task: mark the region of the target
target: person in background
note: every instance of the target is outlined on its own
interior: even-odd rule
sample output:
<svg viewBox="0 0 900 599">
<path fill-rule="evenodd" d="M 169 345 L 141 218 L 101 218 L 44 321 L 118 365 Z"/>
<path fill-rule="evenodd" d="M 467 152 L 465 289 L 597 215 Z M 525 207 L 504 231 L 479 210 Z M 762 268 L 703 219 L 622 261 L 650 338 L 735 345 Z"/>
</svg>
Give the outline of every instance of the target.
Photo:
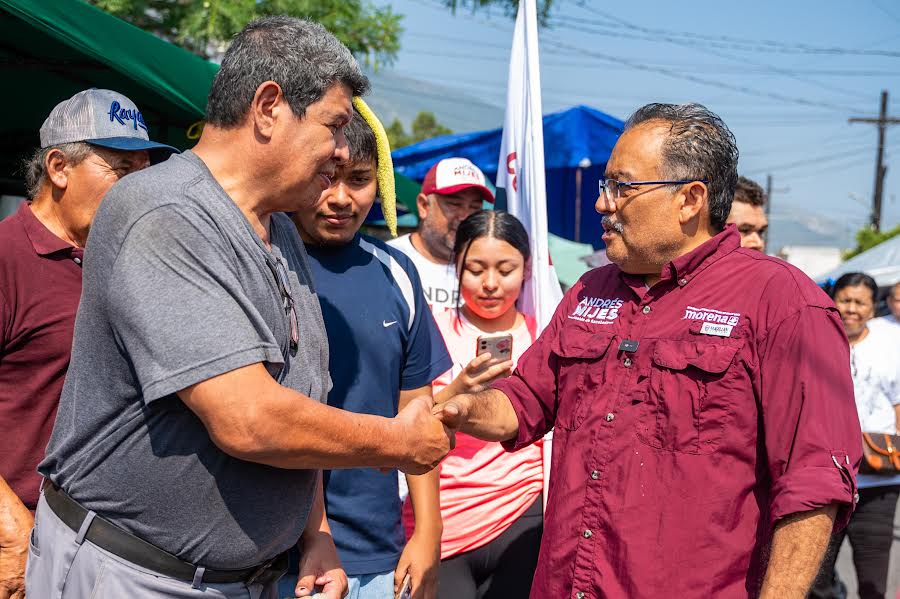
<svg viewBox="0 0 900 599">
<path fill-rule="evenodd" d="M 71 352 L 75 316 L 81 294 L 84 250 L 92 220 L 107 190 L 118 180 L 178 151 L 174 148 L 148 140 L 147 124 L 137 106 L 127 97 L 112 90 L 90 89 L 78 93 L 54 107 L 40 129 L 40 145 L 25 165 L 26 191 L 29 201 L 22 204 L 16 213 L 0 222 L 0 423 L 4 423 L 0 449 L 0 599 L 15 597 L 24 585 L 25 564 L 32 513 L 36 510 L 41 478 L 36 470 L 49 440 Z"/>
<path fill-rule="evenodd" d="M 850 344 L 850 365 L 860 426 L 864 433 L 900 434 L 900 339 L 888 328 L 871 328 L 878 288 L 874 279 L 862 272 L 843 274 L 836 282 L 832 293 Z M 843 596 L 834 568 L 838 552 L 845 536 L 849 537 L 858 583 L 859 599 L 882 599 L 892 596 L 886 589 L 893 538 L 893 523 L 900 487 L 900 477 L 860 473 L 857 478 L 859 501 L 847 527 L 833 536 L 818 578 L 810 595 L 811 599 L 837 599 Z"/>
<path fill-rule="evenodd" d="M 443 525 L 438 599 L 500 599 L 528 597 L 537 560 L 543 525 L 542 495 L 543 489 L 542 440 L 514 453 L 507 453 L 499 443 L 483 441 L 464 434 L 457 434 L 457 446 L 442 463 L 440 474 L 441 510 Z M 436 401 L 444 401 L 458 394 L 480 391 L 497 378 L 506 375 L 535 339 L 535 322 L 515 307 L 530 268 L 529 238 L 521 222 L 508 213 L 485 210 L 474 213 L 459 225 L 452 254 L 459 280 L 461 307 L 435 315 L 455 365 L 433 383 Z M 512 359 L 504 361 L 486 352 L 476 357 L 477 339 L 485 334 L 508 334 L 512 336 Z"/>
<path fill-rule="evenodd" d="M 285 211 L 312 210 L 339 165 L 350 157 L 342 129 L 352 118 L 352 100 L 370 86 L 348 48 L 318 23 L 282 15 L 251 21 L 232 41 L 210 88 L 203 131 L 195 148 L 120 181 L 110 189 L 92 224 L 71 360 L 46 456 L 37 468 L 46 477 L 37 509 L 26 573 L 26 592 L 33 598 L 57 597 L 64 585 L 66 599 L 159 598 L 275 599 L 289 549 L 302 541 L 300 597 L 320 591 L 329 599 L 342 599 L 348 588 L 325 515 L 320 470 L 351 467 L 397 468 L 421 475 L 435 467 L 452 446 L 452 434 L 433 416 L 431 397 L 415 398 L 393 419 L 353 413 L 324 405 L 330 385 L 327 335 L 302 241 Z"/>
<path fill-rule="evenodd" d="M 900 281 L 891 286 L 888 294 L 885 299 L 889 312 L 887 315 L 872 319 L 868 324 L 870 329 L 885 327 L 900 343 Z"/>
<path fill-rule="evenodd" d="M 380 188 L 388 187 L 375 177 L 379 167 L 377 133 L 357 111 L 343 131 L 349 147 L 349 161 L 338 166 L 327 188 L 312 209 L 294 212 L 293 219 L 307 250 L 328 337 L 330 352 L 329 369 L 334 385 L 328 395 L 328 405 L 353 412 L 392 417 L 414 397 L 431 395 L 431 382 L 450 367 L 451 361 L 423 294 L 416 268 L 404 253 L 359 232 Z M 330 470 L 324 473 L 325 508 L 338 553 L 349 578 L 349 599 L 391 599 L 409 573 L 413 598 L 432 599 L 436 593 L 441 531 L 437 469 L 420 476 L 406 475 L 415 512 L 416 533 L 404 546 L 398 478 L 371 468 Z M 280 594 L 293 596 L 298 577 L 285 576 L 280 585 Z M 383 152 L 389 156 L 385 135 Z"/>
<path fill-rule="evenodd" d="M 528 446 L 554 429 L 552 460 L 541 550 L 530 597 L 632 599 L 675 597 L 682 599 L 804 599 L 817 573 L 833 528 L 841 529 L 852 512 L 861 445 L 844 331 L 834 303 L 807 276 L 784 262 L 742 247 L 736 227 L 726 225 L 737 177 L 738 150 L 732 133 L 721 119 L 700 104 L 653 104 L 640 107 L 627 121 L 609 159 L 596 208 L 602 214 L 603 238 L 611 264 L 588 272 L 567 293 L 546 329 L 519 360 L 513 374 L 480 393 L 459 395 L 434 407 L 447 426 L 486 440 L 502 441 L 511 452 Z"/>
<path fill-rule="evenodd" d="M 417 231 L 387 242 L 407 254 L 418 269 L 428 303 L 436 313 L 456 306 L 458 297 L 456 275 L 451 264 L 451 255 L 458 225 L 468 216 L 481 209 L 484 201 L 493 203 L 495 197 L 487 186 L 483 172 L 466 158 L 446 158 L 431 167 L 423 182 L 421 192 L 417 197 L 419 224 Z"/>
<path fill-rule="evenodd" d="M 743 176 L 739 176 L 735 188 L 734 197 L 726 223 L 735 225 L 741 236 L 741 246 L 747 248 L 765 252 L 766 238 L 769 223 L 765 211 L 766 194 L 762 187 L 755 182 Z"/>
</svg>

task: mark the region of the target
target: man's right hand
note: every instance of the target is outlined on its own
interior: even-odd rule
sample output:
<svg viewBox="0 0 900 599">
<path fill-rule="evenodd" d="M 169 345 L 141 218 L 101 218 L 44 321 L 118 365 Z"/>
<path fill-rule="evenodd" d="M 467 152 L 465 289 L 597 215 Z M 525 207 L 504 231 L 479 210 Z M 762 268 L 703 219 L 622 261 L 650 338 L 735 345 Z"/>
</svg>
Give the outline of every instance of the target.
<svg viewBox="0 0 900 599">
<path fill-rule="evenodd" d="M 399 428 L 401 438 L 406 448 L 405 457 L 398 468 L 408 474 L 424 474 L 436 467 L 455 445 L 455 432 L 443 424 L 439 418 L 432 414 L 433 402 L 428 396 L 413 398 L 393 420 Z"/>
<path fill-rule="evenodd" d="M 0 599 L 25 599 L 25 569 L 28 552 L 28 541 L 30 532 L 33 525 L 33 519 L 30 512 L 8 486 L 0 477 Z"/>
<path fill-rule="evenodd" d="M 461 395 L 442 403 L 438 403 L 434 405 L 432 412 L 445 426 L 454 432 L 459 431 L 466 421 L 468 417 L 468 396 Z"/>
</svg>

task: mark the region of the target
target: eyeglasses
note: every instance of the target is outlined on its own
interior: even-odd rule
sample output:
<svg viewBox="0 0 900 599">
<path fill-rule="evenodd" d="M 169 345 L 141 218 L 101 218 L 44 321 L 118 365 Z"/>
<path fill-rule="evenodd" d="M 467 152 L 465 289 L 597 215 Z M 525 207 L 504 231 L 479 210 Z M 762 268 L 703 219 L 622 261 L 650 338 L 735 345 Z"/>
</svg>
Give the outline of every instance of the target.
<svg viewBox="0 0 900 599">
<path fill-rule="evenodd" d="M 299 340 L 299 327 L 296 308 L 295 301 L 290 291 L 290 285 L 286 267 L 281 259 L 276 257 L 274 261 L 267 259 L 266 261 L 275 278 L 277 284 L 282 297 L 283 307 L 290 320 L 290 346 L 291 354 L 295 355 L 298 348 Z"/>
<path fill-rule="evenodd" d="M 628 188 L 647 185 L 678 185 L 691 183 L 696 181 L 706 184 L 710 182 L 706 179 L 676 180 L 650 181 L 631 181 L 625 182 L 612 179 L 601 178 L 599 182 L 599 191 L 600 195 L 606 194 L 608 199 L 616 200 L 620 198 L 623 189 L 627 190 Z"/>
</svg>

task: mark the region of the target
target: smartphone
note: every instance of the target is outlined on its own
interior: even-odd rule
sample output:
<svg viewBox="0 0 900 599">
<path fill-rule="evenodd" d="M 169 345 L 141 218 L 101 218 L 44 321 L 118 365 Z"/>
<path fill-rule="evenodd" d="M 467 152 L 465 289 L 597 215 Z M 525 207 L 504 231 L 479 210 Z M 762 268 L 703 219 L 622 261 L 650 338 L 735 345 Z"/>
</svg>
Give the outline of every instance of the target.
<svg viewBox="0 0 900 599">
<path fill-rule="evenodd" d="M 406 574 L 400 589 L 395 599 L 411 599 L 411 579 L 409 574 Z"/>
<path fill-rule="evenodd" d="M 495 359 L 499 361 L 506 361 L 512 359 L 512 349 L 513 339 L 512 334 L 506 333 L 499 333 L 495 334 L 486 334 L 478 337 L 476 343 L 476 357 L 488 352 Z"/>
</svg>

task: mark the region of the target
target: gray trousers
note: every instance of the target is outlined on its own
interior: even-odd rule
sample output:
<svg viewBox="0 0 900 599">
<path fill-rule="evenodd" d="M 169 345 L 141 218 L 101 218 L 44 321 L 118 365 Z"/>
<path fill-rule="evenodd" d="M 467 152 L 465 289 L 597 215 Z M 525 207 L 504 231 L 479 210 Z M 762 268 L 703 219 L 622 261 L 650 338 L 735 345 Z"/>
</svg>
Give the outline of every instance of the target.
<svg viewBox="0 0 900 599">
<path fill-rule="evenodd" d="M 42 495 L 37 506 L 34 528 L 31 535 L 29 553 L 26 570 L 26 594 L 29 599 L 166 599 L 277 599 L 277 582 L 264 586 L 258 584 L 246 585 L 242 583 L 210 584 L 200 583 L 196 589 L 189 583 L 163 576 L 124 560 L 84 540 L 57 517 L 49 507 Z"/>
</svg>

